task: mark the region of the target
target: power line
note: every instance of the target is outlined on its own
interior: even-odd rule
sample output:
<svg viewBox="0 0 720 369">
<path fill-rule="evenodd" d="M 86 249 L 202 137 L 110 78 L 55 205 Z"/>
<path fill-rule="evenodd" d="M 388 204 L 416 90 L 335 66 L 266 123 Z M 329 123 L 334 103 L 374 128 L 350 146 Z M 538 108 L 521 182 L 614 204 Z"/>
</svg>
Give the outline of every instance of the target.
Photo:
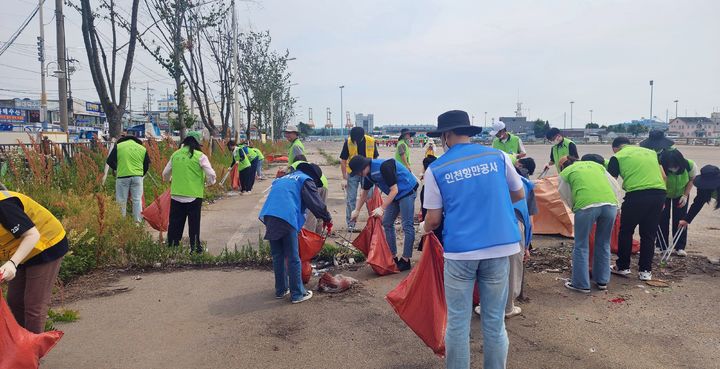
<svg viewBox="0 0 720 369">
<path fill-rule="evenodd" d="M 0 49 L 0 55 L 2 55 L 13 43 L 20 35 L 25 29 L 32 20 L 39 10 L 42 5 L 43 5 L 44 1 L 38 4 L 20 27 L 11 37 L 8 42 L 4 43 L 4 44 Z"/>
</svg>

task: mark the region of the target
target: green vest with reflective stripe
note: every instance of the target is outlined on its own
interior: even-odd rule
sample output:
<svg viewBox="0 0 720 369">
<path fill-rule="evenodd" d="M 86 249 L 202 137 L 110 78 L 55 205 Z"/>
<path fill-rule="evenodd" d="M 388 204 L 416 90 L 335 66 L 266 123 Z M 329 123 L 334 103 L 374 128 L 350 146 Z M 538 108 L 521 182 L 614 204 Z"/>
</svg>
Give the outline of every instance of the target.
<svg viewBox="0 0 720 369">
<path fill-rule="evenodd" d="M 302 153 L 304 154 L 305 152 L 303 143 L 301 142 L 299 138 L 294 140 L 291 144 L 289 148 L 288 155 L 288 163 L 291 164 L 295 162 L 295 157 L 294 151 L 295 146 L 300 148 Z"/>
<path fill-rule="evenodd" d="M 188 147 L 182 147 L 171 156 L 172 177 L 171 186 L 171 195 L 175 195 L 198 198 L 204 198 L 205 173 L 200 165 L 200 159 L 203 154 L 200 150 L 194 150 L 192 157 L 190 157 Z"/>
<path fill-rule="evenodd" d="M 131 139 L 118 143 L 116 146 L 117 160 L 117 169 L 116 174 L 118 178 L 134 176 L 143 176 L 144 172 L 144 161 L 147 150 L 144 146 Z"/>
<path fill-rule="evenodd" d="M 688 169 L 688 167 L 684 167 L 681 172 L 677 173 L 672 173 L 670 172 L 666 173 L 667 177 L 667 198 L 675 199 L 680 197 L 684 195 L 685 188 L 687 184 L 690 180 Z M 694 161 L 688 159 L 687 161 L 690 171 L 695 165 Z"/>
<path fill-rule="evenodd" d="M 623 179 L 623 189 L 628 192 L 653 189 L 666 190 L 666 185 L 663 179 L 656 153 L 655 151 L 637 146 L 626 145 L 614 155 L 618 161 L 620 169 L 620 175 Z"/>
<path fill-rule="evenodd" d="M 410 166 L 410 151 L 409 146 L 406 140 L 404 139 L 398 141 L 397 146 L 395 157 L 396 162 L 397 162 L 404 165 L 403 163 L 403 159 L 404 157 L 406 163 Z M 404 146 L 405 147 L 405 151 L 404 155 L 400 155 L 400 148 Z"/>
<path fill-rule="evenodd" d="M 261 150 L 260 150 L 256 148 L 249 148 L 250 151 L 254 151 L 256 155 L 256 157 L 260 160 L 264 160 L 265 158 Z"/>
<path fill-rule="evenodd" d="M 255 160 L 258 156 L 257 151 L 256 151 L 253 149 L 248 147 L 248 157 L 251 162 Z"/>
<path fill-rule="evenodd" d="M 506 153 L 511 154 L 518 154 L 520 151 L 520 140 L 518 136 L 508 133 L 509 138 L 506 142 L 502 142 L 498 137 L 494 138 L 493 142 L 492 147 L 500 150 Z"/>
<path fill-rule="evenodd" d="M 570 153 L 569 146 L 572 141 L 566 138 L 563 138 L 562 147 L 558 147 L 558 145 L 555 145 L 552 147 L 553 161 L 555 165 L 558 172 L 561 172 L 560 166 L 559 162 L 561 158 L 565 156 L 569 156 Z"/>
<path fill-rule="evenodd" d="M 238 171 L 241 171 L 251 166 L 251 162 L 249 156 L 243 152 L 242 153 L 242 160 L 241 157 L 241 150 L 243 150 L 243 146 L 238 146 L 233 152 L 233 157 L 238 164 Z"/>
<path fill-rule="evenodd" d="M 617 205 L 618 201 L 607 177 L 605 168 L 601 165 L 597 163 L 589 161 L 578 161 L 566 168 L 560 173 L 560 177 L 570 185 L 574 202 L 573 211 L 577 211 L 591 205 L 603 203 L 613 204 Z"/>
<path fill-rule="evenodd" d="M 320 180 L 321 178 L 322 187 L 327 188 L 328 188 L 328 181 L 325 175 L 323 174 L 322 174 Z M 297 161 L 290 165 L 293 169 L 293 170 L 297 170 L 297 166 L 302 163 L 308 163 L 305 161 Z"/>
</svg>

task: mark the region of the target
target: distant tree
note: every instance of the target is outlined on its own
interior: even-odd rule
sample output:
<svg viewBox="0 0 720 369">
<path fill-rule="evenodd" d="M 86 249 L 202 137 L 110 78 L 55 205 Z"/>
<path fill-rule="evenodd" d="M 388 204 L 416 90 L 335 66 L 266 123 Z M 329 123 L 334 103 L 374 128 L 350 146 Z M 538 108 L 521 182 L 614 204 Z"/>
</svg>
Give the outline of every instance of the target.
<svg viewBox="0 0 720 369">
<path fill-rule="evenodd" d="M 630 133 L 634 135 L 633 136 L 637 137 L 639 134 L 644 133 L 649 131 L 648 127 L 645 126 L 638 123 L 637 124 L 633 124 L 629 126 L 627 130 L 629 134 Z"/>
<path fill-rule="evenodd" d="M 625 125 L 621 124 L 616 124 L 618 125 L 611 125 L 607 127 L 608 132 L 625 133 L 627 132 Z"/>
<path fill-rule="evenodd" d="M 303 122 L 299 122 L 297 126 L 298 129 L 301 136 L 306 137 L 313 134 L 313 129 L 307 124 Z"/>
<path fill-rule="evenodd" d="M 590 123 L 586 124 L 585 128 L 588 129 L 595 129 L 600 128 L 598 124 L 594 123 Z"/>
<path fill-rule="evenodd" d="M 544 121 L 540 119 L 539 119 L 534 122 L 534 128 L 533 126 L 534 134 L 535 138 L 541 138 L 545 137 L 546 132 L 550 130 L 550 128 L 549 121 Z"/>
<path fill-rule="evenodd" d="M 605 129 L 607 130 L 609 128 L 605 125 L 603 125 L 598 128 Z"/>
</svg>

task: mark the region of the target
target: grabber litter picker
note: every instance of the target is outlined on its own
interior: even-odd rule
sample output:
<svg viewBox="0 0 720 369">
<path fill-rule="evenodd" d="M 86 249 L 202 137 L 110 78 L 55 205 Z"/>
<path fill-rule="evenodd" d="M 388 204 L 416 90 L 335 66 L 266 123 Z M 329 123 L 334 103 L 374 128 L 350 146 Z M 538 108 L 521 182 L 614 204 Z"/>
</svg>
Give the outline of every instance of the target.
<svg viewBox="0 0 720 369">
<path fill-rule="evenodd" d="M 679 229 L 673 237 L 673 242 L 670 248 L 668 248 L 662 256 L 661 260 L 661 264 L 663 262 L 667 263 L 669 261 L 673 251 L 674 251 L 677 245 L 678 244 L 683 232 L 685 232 L 685 227 Z"/>
<path fill-rule="evenodd" d="M 541 179 L 548 173 L 549 169 L 550 168 L 545 168 L 540 174 L 537 179 Z"/>
</svg>

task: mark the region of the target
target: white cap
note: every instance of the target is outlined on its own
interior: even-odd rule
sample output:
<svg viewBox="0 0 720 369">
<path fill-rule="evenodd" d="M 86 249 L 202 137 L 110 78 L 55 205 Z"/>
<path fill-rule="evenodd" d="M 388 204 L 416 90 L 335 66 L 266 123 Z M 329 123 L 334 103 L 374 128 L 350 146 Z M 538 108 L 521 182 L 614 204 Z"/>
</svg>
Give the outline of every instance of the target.
<svg viewBox="0 0 720 369">
<path fill-rule="evenodd" d="M 288 125 L 284 130 L 283 132 L 289 132 L 300 133 L 295 125 Z"/>
<path fill-rule="evenodd" d="M 500 121 L 496 122 L 495 121 L 492 125 L 492 128 L 490 132 L 490 135 L 494 136 L 500 131 L 506 128 L 504 122 Z"/>
</svg>

